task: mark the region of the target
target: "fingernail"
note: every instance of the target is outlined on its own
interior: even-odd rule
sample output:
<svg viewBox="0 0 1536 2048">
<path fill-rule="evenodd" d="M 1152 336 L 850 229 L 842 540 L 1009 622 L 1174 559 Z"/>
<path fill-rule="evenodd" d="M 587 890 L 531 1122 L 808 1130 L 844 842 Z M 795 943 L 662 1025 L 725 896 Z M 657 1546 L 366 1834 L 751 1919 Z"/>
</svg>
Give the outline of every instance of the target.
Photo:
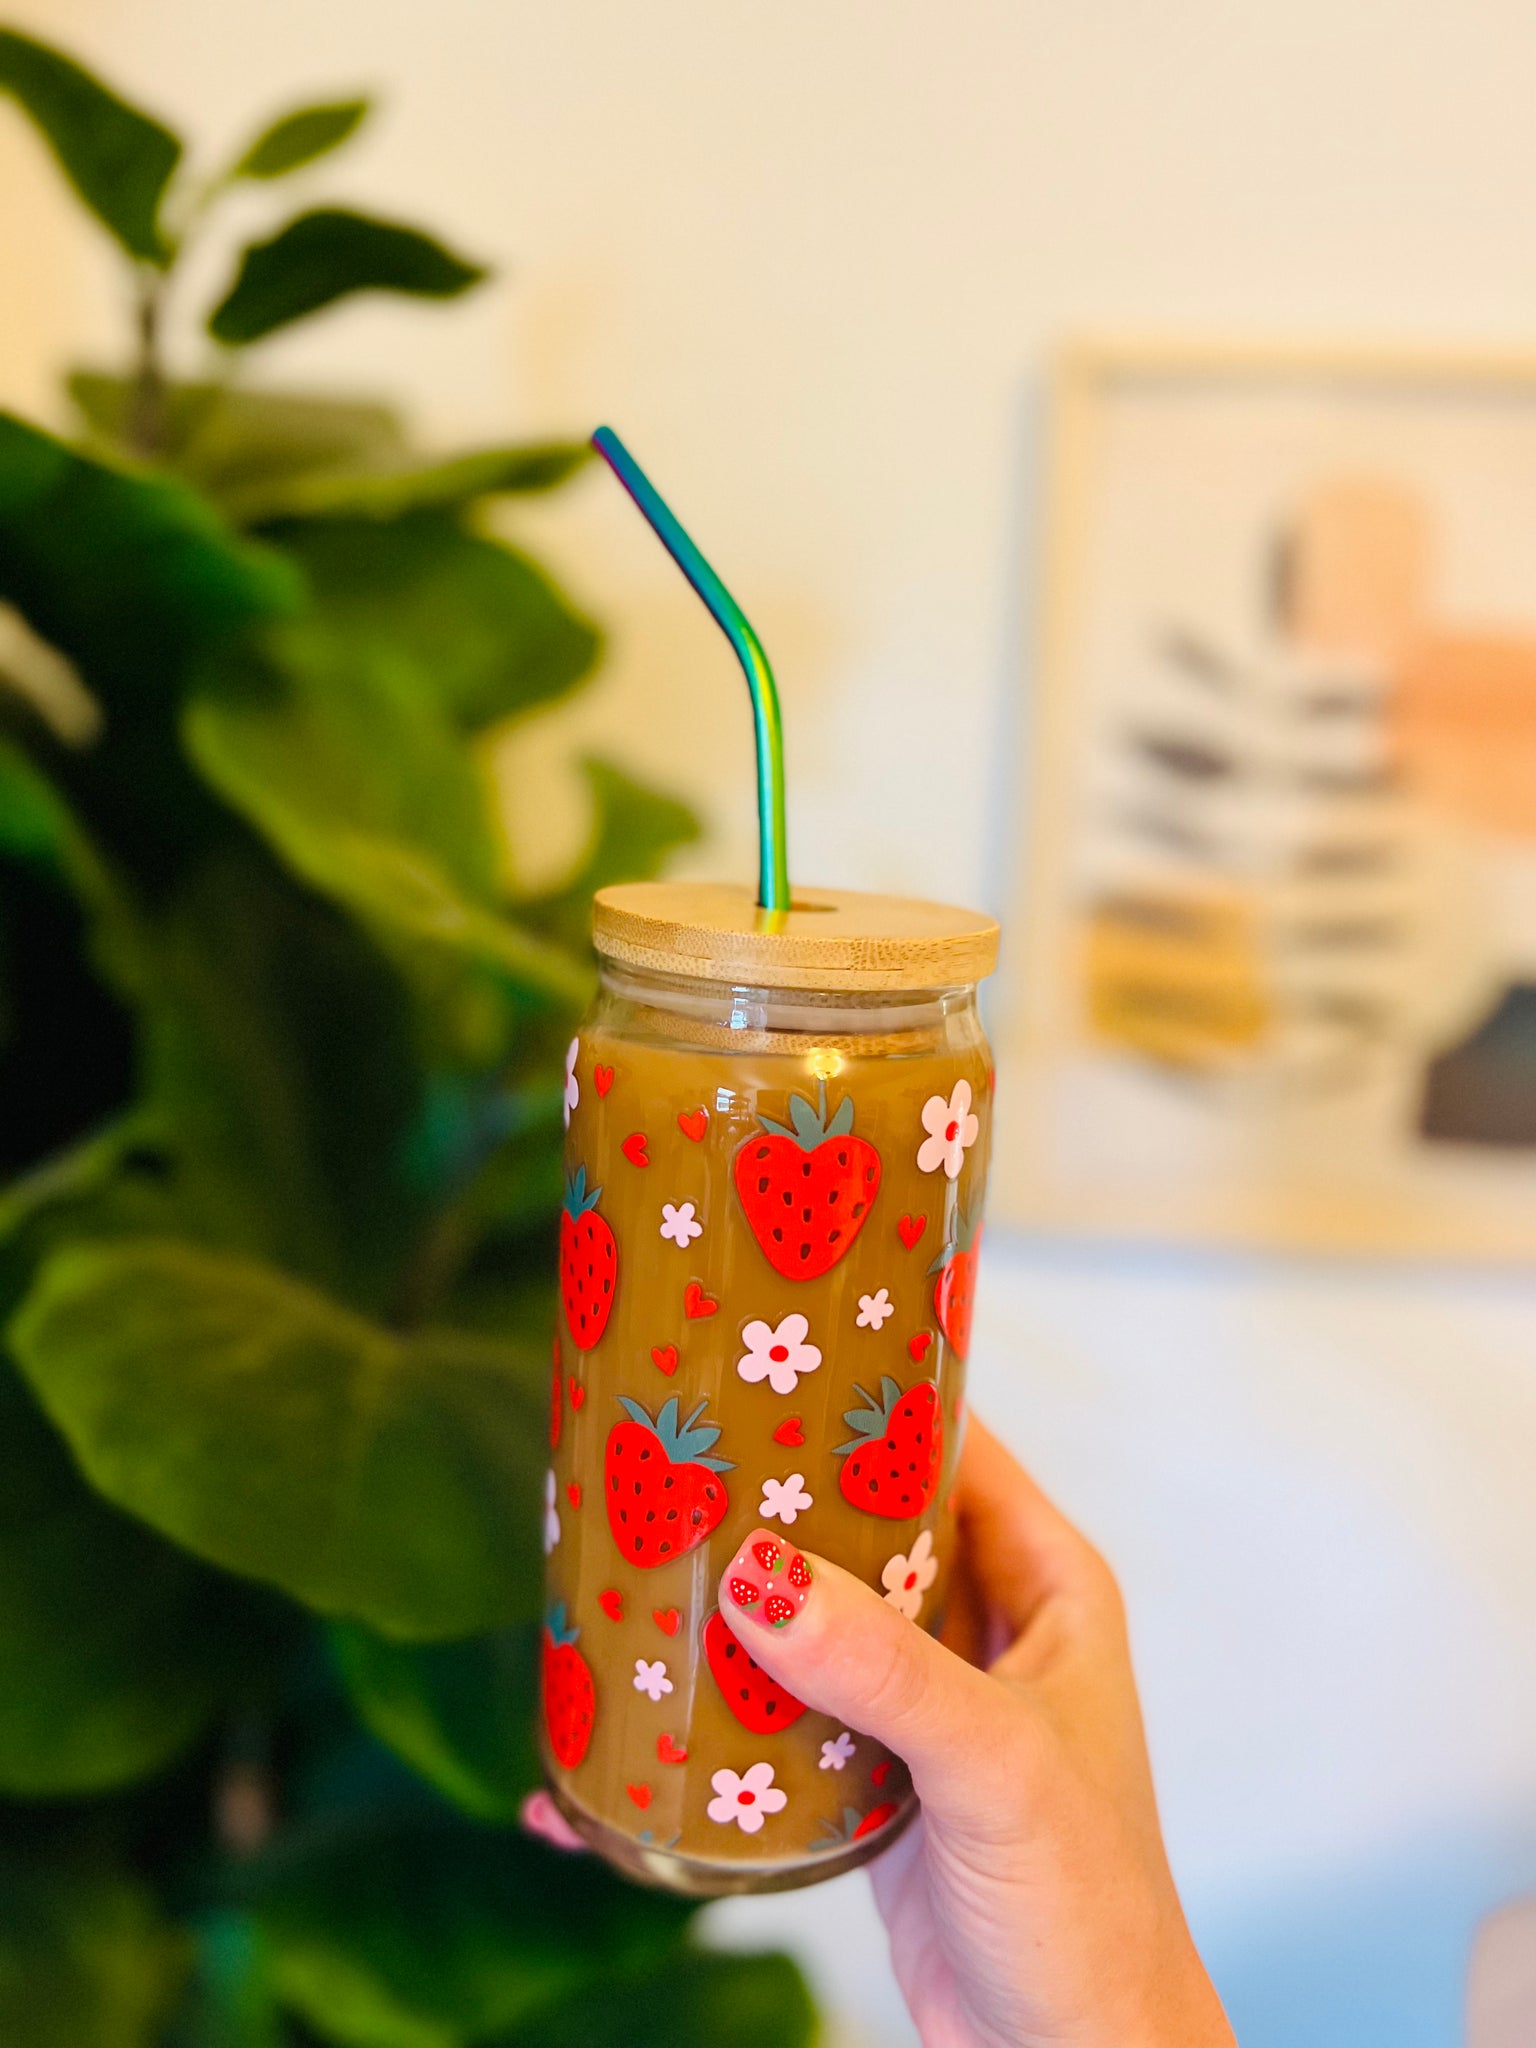
<svg viewBox="0 0 1536 2048">
<path fill-rule="evenodd" d="M 721 1583 L 721 1603 L 748 1614 L 761 1626 L 780 1630 L 794 1620 L 806 1604 L 813 1581 L 810 1567 L 804 1555 L 781 1537 L 759 1527 L 745 1541 L 723 1575 Z"/>
</svg>

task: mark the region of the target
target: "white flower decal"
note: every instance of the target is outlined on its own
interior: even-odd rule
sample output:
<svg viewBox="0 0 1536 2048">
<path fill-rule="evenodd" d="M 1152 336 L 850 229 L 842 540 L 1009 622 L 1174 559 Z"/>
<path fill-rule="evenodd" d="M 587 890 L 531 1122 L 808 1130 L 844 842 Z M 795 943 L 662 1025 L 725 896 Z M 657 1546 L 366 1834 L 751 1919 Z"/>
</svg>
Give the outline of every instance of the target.
<svg viewBox="0 0 1536 2048">
<path fill-rule="evenodd" d="M 896 1312 L 887 1288 L 882 1287 L 874 1295 L 866 1294 L 859 1297 L 856 1327 L 872 1329 L 878 1331 L 886 1320 Z"/>
<path fill-rule="evenodd" d="M 885 1599 L 909 1620 L 916 1620 L 921 1608 L 924 1595 L 937 1575 L 937 1560 L 932 1556 L 932 1534 L 926 1529 L 919 1533 L 908 1554 L 899 1553 L 891 1557 L 882 1570 L 881 1583 L 886 1588 Z"/>
<path fill-rule="evenodd" d="M 812 1497 L 804 1488 L 804 1474 L 793 1473 L 783 1482 L 769 1477 L 763 1481 L 759 1512 L 764 1520 L 778 1519 L 787 1526 L 793 1524 L 799 1515 L 813 1505 Z"/>
<path fill-rule="evenodd" d="M 854 1754 L 856 1746 L 850 1733 L 844 1730 L 834 1739 L 822 1742 L 819 1769 L 841 1771 Z"/>
<path fill-rule="evenodd" d="M 641 1657 L 635 1663 L 634 1689 L 645 1694 L 655 1703 L 665 1695 L 674 1691 L 673 1683 L 668 1676 L 665 1662 L 661 1660 L 649 1663 Z"/>
<path fill-rule="evenodd" d="M 552 1467 L 547 1473 L 545 1492 L 544 1531 L 544 1549 L 547 1556 L 560 1540 L 561 1526 L 556 1504 L 557 1496 L 557 1482 L 555 1473 Z"/>
<path fill-rule="evenodd" d="M 921 1172 L 932 1173 L 941 1166 L 951 1182 L 957 1178 L 962 1168 L 966 1149 L 974 1143 L 979 1133 L 979 1120 L 971 1110 L 972 1094 L 969 1082 L 962 1077 L 956 1081 L 948 1101 L 937 1095 L 929 1098 L 922 1109 L 922 1123 L 928 1134 L 917 1153 L 917 1163 Z"/>
<path fill-rule="evenodd" d="M 575 1070 L 580 1050 L 580 1039 L 573 1037 L 567 1050 L 565 1069 L 564 1108 L 564 1124 L 569 1128 L 571 1116 L 579 1101 L 580 1092 Z"/>
<path fill-rule="evenodd" d="M 748 1352 L 736 1362 L 739 1376 L 750 1384 L 766 1380 L 775 1394 L 786 1395 L 793 1393 L 800 1375 L 814 1371 L 821 1363 L 822 1351 L 807 1342 L 809 1322 L 803 1314 L 795 1313 L 786 1317 L 774 1328 L 761 1319 L 749 1322 L 741 1332 Z"/>
<path fill-rule="evenodd" d="M 660 1226 L 660 1235 L 685 1249 L 689 1243 L 703 1234 L 703 1224 L 696 1219 L 694 1202 L 686 1202 L 679 1206 L 663 1202 L 662 1209 L 663 1220 Z"/>
<path fill-rule="evenodd" d="M 717 1796 L 707 1806 L 708 1817 L 720 1824 L 736 1823 L 744 1833 L 755 1834 L 761 1830 L 767 1815 L 782 1810 L 787 1803 L 787 1794 L 773 1784 L 774 1768 L 771 1763 L 759 1762 L 740 1775 L 729 1769 L 722 1769 L 712 1774 L 711 1785 Z"/>
</svg>

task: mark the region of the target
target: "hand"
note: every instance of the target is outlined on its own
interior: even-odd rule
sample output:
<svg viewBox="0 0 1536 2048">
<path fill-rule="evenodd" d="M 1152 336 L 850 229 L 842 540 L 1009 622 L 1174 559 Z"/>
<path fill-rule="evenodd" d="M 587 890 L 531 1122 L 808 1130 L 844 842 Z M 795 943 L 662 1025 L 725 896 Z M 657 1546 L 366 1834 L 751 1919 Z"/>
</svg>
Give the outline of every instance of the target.
<svg viewBox="0 0 1536 2048">
<path fill-rule="evenodd" d="M 852 1575 L 811 1555 L 813 1583 L 802 1611 L 780 1629 L 764 1627 L 722 1593 L 719 1609 L 756 1660 L 800 1698 L 887 1745 L 907 1761 L 923 1805 L 919 1820 L 871 1867 L 875 1893 L 891 1939 L 895 1974 L 925 2048 L 1235 2048 L 1234 2037 L 1191 1939 L 1164 1851 L 1118 1589 L 1108 1566 L 973 1417 L 960 1464 L 957 1505 L 961 1544 L 943 1643 L 933 1640 Z"/>
</svg>

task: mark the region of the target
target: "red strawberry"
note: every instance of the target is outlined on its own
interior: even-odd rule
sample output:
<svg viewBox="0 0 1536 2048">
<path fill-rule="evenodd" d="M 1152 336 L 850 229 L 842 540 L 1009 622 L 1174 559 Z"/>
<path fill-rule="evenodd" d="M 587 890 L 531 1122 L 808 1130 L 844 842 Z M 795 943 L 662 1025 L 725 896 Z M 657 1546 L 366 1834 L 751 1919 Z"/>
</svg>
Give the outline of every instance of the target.
<svg viewBox="0 0 1536 2048">
<path fill-rule="evenodd" d="M 543 1709 L 550 1747 L 559 1765 L 570 1770 L 580 1765 L 587 1751 L 594 1723 L 595 1691 L 591 1669 L 575 1645 L 580 1631 L 566 1626 L 564 1604 L 556 1603 L 549 1611 L 543 1641 L 542 1668 Z"/>
<path fill-rule="evenodd" d="M 563 1424 L 562 1365 L 559 1340 L 557 1336 L 553 1339 L 553 1364 L 549 1434 L 551 1450 L 558 1450 Z"/>
<path fill-rule="evenodd" d="M 750 1732 L 764 1735 L 789 1726 L 806 1711 L 805 1705 L 763 1671 L 730 1629 L 718 1610 L 706 1624 L 703 1639 L 707 1662 L 730 1712 Z"/>
<path fill-rule="evenodd" d="M 934 1291 L 935 1314 L 951 1348 L 959 1359 L 967 1358 L 973 1310 L 975 1282 L 982 1228 L 979 1218 L 969 1224 L 962 1218 L 951 1241 L 928 1271 L 939 1274 Z"/>
<path fill-rule="evenodd" d="M 749 1139 L 736 1152 L 732 1170 L 742 1208 L 758 1244 L 776 1272 L 791 1280 L 811 1280 L 827 1272 L 843 1256 L 863 1225 L 880 1185 L 881 1161 L 868 1141 L 852 1136 L 853 1104 L 846 1096 L 828 1121 L 824 1084 L 820 1087 L 818 1109 L 798 1094 L 789 1096 L 790 1127 L 760 1117 L 766 1135 Z"/>
<path fill-rule="evenodd" d="M 585 1168 L 580 1166 L 568 1180 L 560 1228 L 561 1286 L 565 1317 L 573 1340 L 581 1351 L 591 1350 L 601 1339 L 612 1309 L 617 1283 L 617 1246 L 609 1224 L 595 1209 L 603 1189 L 586 1190 Z"/>
<path fill-rule="evenodd" d="M 791 1585 L 798 1589 L 802 1589 L 812 1584 L 812 1573 L 803 1555 L 796 1553 L 790 1564 L 787 1575 Z"/>
<path fill-rule="evenodd" d="M 731 1579 L 729 1589 L 732 1599 L 738 1606 L 750 1608 L 755 1605 L 760 1597 L 760 1590 L 749 1581 L 738 1576 Z"/>
<path fill-rule="evenodd" d="M 771 1626 L 780 1627 L 793 1618 L 795 1611 L 794 1604 L 784 1596 L 779 1594 L 769 1594 L 765 1602 L 764 1609 L 764 1617 Z"/>
<path fill-rule="evenodd" d="M 668 1399 L 654 1420 L 642 1405 L 624 1396 L 619 1401 L 630 1420 L 615 1425 L 609 1435 L 605 1456 L 605 1498 L 613 1537 L 627 1560 L 643 1568 L 654 1568 L 692 1549 L 709 1536 L 728 1510 L 728 1494 L 722 1475 L 733 1463 L 709 1454 L 721 1432 L 717 1426 L 698 1423 L 707 1403 L 703 1400 L 681 1424 L 677 1396 Z"/>
<path fill-rule="evenodd" d="M 855 1387 L 865 1405 L 843 1416 L 857 1434 L 833 1454 L 846 1457 L 840 1476 L 841 1493 L 856 1508 L 891 1519 L 907 1519 L 922 1513 L 936 1492 L 943 1447 L 943 1424 L 937 1389 L 932 1382 L 923 1381 L 904 1394 L 894 1378 L 883 1376 L 878 1399 Z"/>
</svg>

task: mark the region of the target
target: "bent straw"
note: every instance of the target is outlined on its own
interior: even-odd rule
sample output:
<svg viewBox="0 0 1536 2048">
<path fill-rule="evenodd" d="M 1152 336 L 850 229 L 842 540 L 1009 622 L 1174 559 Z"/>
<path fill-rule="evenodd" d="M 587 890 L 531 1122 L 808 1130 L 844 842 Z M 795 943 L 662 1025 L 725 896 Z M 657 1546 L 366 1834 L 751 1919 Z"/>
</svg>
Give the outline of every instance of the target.
<svg viewBox="0 0 1536 2048">
<path fill-rule="evenodd" d="M 773 673 L 758 636 L 738 604 L 613 429 L 602 425 L 591 436 L 592 444 L 606 460 L 731 643 L 744 672 L 752 702 L 756 745 L 760 869 L 758 902 L 763 909 L 784 912 L 791 907 L 787 864 L 782 724 Z"/>
</svg>

